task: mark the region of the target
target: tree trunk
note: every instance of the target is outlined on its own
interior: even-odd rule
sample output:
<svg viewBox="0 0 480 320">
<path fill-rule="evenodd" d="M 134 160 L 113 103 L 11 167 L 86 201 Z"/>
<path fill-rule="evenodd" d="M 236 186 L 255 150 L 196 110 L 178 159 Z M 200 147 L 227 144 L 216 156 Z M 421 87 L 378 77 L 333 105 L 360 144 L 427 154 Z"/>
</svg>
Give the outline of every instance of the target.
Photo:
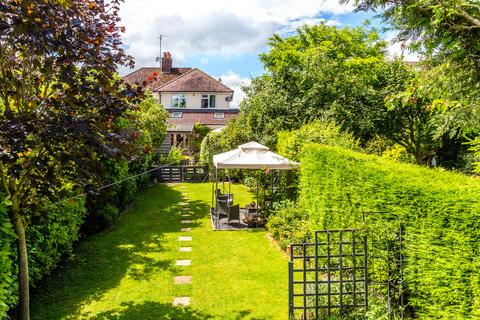
<svg viewBox="0 0 480 320">
<path fill-rule="evenodd" d="M 19 211 L 18 203 L 12 198 L 11 219 L 14 225 L 17 236 L 17 250 L 19 274 L 19 294 L 18 317 L 19 320 L 30 320 L 30 311 L 29 306 L 30 302 L 29 295 L 29 288 L 28 259 L 24 223 Z"/>
</svg>

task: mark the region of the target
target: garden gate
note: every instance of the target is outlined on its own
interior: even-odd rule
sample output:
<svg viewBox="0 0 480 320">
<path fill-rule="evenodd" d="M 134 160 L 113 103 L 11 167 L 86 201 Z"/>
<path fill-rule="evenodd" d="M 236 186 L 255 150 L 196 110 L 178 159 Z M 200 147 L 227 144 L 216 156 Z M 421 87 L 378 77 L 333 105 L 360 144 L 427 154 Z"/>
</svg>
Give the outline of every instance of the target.
<svg viewBox="0 0 480 320">
<path fill-rule="evenodd" d="M 309 243 L 299 243 L 290 245 L 289 278 L 289 320 L 301 320 L 338 318 L 359 319 L 365 318 L 366 311 L 372 303 L 381 315 L 387 315 L 389 319 L 403 319 L 405 308 L 403 281 L 402 230 L 401 226 L 396 230 L 380 232 L 369 232 L 368 240 L 364 230 L 353 229 L 316 231 L 314 241 Z"/>
<path fill-rule="evenodd" d="M 175 166 L 174 165 L 170 166 L 164 166 L 152 172 L 152 176 L 157 179 L 161 182 L 198 182 L 205 181 L 208 177 L 208 167 L 204 166 L 184 165 L 179 165 Z"/>
<path fill-rule="evenodd" d="M 352 313 L 357 309 L 366 310 L 368 306 L 367 255 L 367 241 L 365 236 L 356 229 L 348 230 L 324 230 L 315 232 L 315 238 L 313 243 L 290 244 L 289 280 L 289 318 L 302 320 L 313 319 L 322 319 L 335 315 L 340 316 L 347 312 Z"/>
</svg>

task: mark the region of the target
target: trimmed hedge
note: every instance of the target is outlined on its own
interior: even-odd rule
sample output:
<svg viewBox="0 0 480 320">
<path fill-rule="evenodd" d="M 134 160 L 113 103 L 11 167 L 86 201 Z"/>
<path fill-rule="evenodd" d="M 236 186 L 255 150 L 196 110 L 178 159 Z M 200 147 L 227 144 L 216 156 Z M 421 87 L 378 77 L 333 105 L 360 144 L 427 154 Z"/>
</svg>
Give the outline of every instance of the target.
<svg viewBox="0 0 480 320">
<path fill-rule="evenodd" d="M 307 212 L 311 224 L 316 229 L 364 227 L 369 236 L 378 238 L 379 234 L 387 235 L 401 223 L 404 228 L 404 246 L 403 253 L 405 257 L 404 276 L 408 303 L 415 315 L 423 319 L 463 319 L 480 317 L 480 180 L 465 175 L 390 161 L 382 158 L 336 147 L 311 144 L 305 148 L 301 159 L 300 202 Z M 367 213 L 365 223 L 362 222 L 362 213 Z"/>
<path fill-rule="evenodd" d="M 85 198 L 81 196 L 77 198 L 61 201 L 56 204 L 44 201 L 43 205 L 34 211 L 28 210 L 26 217 L 28 227 L 26 231 L 27 243 L 29 254 L 29 272 L 31 285 L 33 286 L 56 267 L 62 258 L 71 254 L 74 242 L 78 240 L 80 227 L 86 214 L 85 203 Z M 0 203 L 0 319 L 7 318 L 7 311 L 17 303 L 18 297 L 18 284 L 17 280 L 18 268 L 16 261 L 16 237 L 9 219 L 7 208 Z M 0 197 L 1 203 L 4 197 Z"/>
</svg>

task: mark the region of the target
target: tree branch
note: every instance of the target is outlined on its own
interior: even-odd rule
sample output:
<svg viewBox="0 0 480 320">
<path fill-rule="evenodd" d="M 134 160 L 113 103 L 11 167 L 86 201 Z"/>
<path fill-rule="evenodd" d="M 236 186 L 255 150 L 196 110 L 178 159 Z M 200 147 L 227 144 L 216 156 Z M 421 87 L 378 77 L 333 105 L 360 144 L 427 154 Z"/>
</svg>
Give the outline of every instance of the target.
<svg viewBox="0 0 480 320">
<path fill-rule="evenodd" d="M 2 161 L 0 161 L 0 173 L 3 186 L 4 189 L 7 194 L 7 195 L 11 197 L 11 194 L 6 174 L 4 166 Z"/>
</svg>

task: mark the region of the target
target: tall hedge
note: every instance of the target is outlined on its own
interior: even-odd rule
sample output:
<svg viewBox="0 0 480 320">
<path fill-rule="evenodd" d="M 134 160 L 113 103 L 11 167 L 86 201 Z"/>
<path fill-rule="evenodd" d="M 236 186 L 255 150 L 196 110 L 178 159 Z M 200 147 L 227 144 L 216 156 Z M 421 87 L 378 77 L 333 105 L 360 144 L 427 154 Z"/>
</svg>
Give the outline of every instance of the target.
<svg viewBox="0 0 480 320">
<path fill-rule="evenodd" d="M 85 201 L 83 195 L 75 198 L 62 200 L 54 204 L 43 199 L 42 205 L 33 210 L 29 210 L 26 216 L 28 228 L 26 233 L 29 253 L 29 272 L 32 286 L 52 271 L 65 256 L 71 254 L 74 242 L 79 239 L 79 230 L 86 214 Z M 17 303 L 18 297 L 18 285 L 17 281 L 18 267 L 16 263 L 15 243 L 16 237 L 9 219 L 7 206 L 3 205 L 3 198 L 0 194 L 0 319 L 7 318 L 7 311 Z"/>
<path fill-rule="evenodd" d="M 423 319 L 463 319 L 480 317 L 480 179 L 441 170 L 394 162 L 378 157 L 340 148 L 312 144 L 304 149 L 301 161 L 300 201 L 315 229 L 363 227 L 372 236 L 395 230 L 399 223 L 404 227 L 404 250 L 405 264 L 403 270 L 408 303 L 416 315 Z M 362 212 L 367 218 L 362 223 Z"/>
</svg>

